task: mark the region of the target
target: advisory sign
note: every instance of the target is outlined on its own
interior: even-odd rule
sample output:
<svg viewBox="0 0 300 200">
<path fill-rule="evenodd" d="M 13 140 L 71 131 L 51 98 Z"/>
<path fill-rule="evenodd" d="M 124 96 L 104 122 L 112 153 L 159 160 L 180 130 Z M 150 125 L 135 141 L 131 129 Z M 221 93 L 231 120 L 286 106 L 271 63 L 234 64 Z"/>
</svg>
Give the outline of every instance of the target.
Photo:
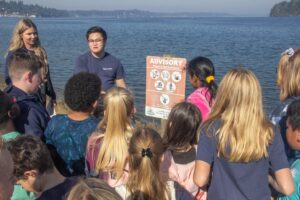
<svg viewBox="0 0 300 200">
<path fill-rule="evenodd" d="M 145 112 L 146 116 L 149 116 L 163 119 L 167 119 L 171 109 L 176 103 L 184 101 L 185 97 L 186 69 L 187 59 L 183 58 L 163 57 L 147 56 L 146 61 L 146 99 Z"/>
</svg>

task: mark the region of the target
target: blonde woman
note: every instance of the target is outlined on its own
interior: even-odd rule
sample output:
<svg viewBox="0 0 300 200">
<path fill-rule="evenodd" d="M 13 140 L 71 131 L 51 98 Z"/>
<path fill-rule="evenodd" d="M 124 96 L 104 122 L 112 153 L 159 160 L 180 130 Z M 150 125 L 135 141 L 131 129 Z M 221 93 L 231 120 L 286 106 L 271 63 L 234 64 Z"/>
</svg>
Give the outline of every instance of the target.
<svg viewBox="0 0 300 200">
<path fill-rule="evenodd" d="M 131 117 L 134 111 L 134 97 L 128 90 L 120 87 L 109 89 L 104 98 L 104 117 L 100 123 L 96 132 L 91 135 L 88 141 L 86 158 L 87 164 L 87 174 L 95 177 L 99 177 L 107 181 L 110 186 L 114 187 L 119 184 L 126 182 L 128 173 L 127 161 L 128 151 L 128 143 L 132 135 L 132 130 Z"/>
<path fill-rule="evenodd" d="M 278 73 L 278 77 L 281 76 L 280 83 L 280 104 L 276 106 L 276 108 L 271 112 L 269 117 L 274 125 L 278 125 L 285 145 L 285 150 L 287 155 L 290 162 L 292 162 L 296 159 L 300 159 L 300 152 L 292 150 L 287 143 L 285 131 L 286 131 L 286 111 L 289 104 L 295 100 L 300 99 L 300 49 L 289 50 L 289 53 L 286 53 L 286 57 L 283 59 L 288 59 L 283 66 L 283 70 L 279 69 Z"/>
<path fill-rule="evenodd" d="M 198 146 L 195 170 L 194 175 L 194 182 L 201 187 L 205 186 L 210 181 L 207 197 L 209 199 L 228 199 L 235 200 L 252 199 L 269 200 L 271 194 L 268 185 L 268 180 L 269 168 L 274 174 L 275 180 L 272 184 L 282 193 L 288 195 L 292 193 L 294 189 L 293 181 L 280 135 L 271 123 L 266 118 L 263 111 L 262 96 L 260 85 L 256 77 L 251 71 L 241 68 L 236 68 L 228 72 L 220 83 L 214 106 L 208 119 L 203 125 Z M 212 171 L 211 180 L 209 179 Z"/>
<path fill-rule="evenodd" d="M 127 184 L 119 186 L 115 188 L 116 190 L 124 200 L 190 200 L 194 199 L 193 196 L 184 189 L 178 184 L 172 181 L 164 181 L 160 172 L 160 166 L 163 154 L 165 149 L 161 136 L 157 132 L 153 130 L 148 128 L 142 129 L 136 129 L 130 141 L 129 148 L 129 157 L 128 159 L 130 171 Z"/>
<path fill-rule="evenodd" d="M 8 72 L 8 66 L 14 52 L 16 51 L 21 52 L 32 53 L 38 56 L 43 64 L 43 83 L 39 92 L 39 97 L 41 102 L 45 105 L 46 101 L 46 95 L 48 95 L 55 104 L 56 99 L 56 95 L 50 78 L 50 74 L 47 56 L 46 52 L 41 45 L 38 35 L 37 27 L 36 26 L 31 19 L 27 18 L 22 18 L 24 19 L 19 20 L 14 29 L 8 50 L 7 57 L 6 56 L 5 80 L 6 84 L 10 86 L 11 82 Z"/>
</svg>

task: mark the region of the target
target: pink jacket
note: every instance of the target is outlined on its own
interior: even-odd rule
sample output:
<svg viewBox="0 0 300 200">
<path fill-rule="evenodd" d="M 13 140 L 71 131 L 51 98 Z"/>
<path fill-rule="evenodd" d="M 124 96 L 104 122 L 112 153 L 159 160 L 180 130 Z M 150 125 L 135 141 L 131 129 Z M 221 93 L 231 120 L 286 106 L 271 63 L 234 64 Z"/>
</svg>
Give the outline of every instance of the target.
<svg viewBox="0 0 300 200">
<path fill-rule="evenodd" d="M 128 179 L 128 173 L 129 169 L 128 162 L 125 167 L 124 172 L 120 179 L 115 179 L 112 176 L 111 172 L 108 171 L 99 173 L 96 169 L 96 164 L 98 156 L 103 140 L 104 135 L 97 132 L 94 132 L 88 139 L 86 155 L 86 172 L 87 176 L 98 177 L 101 179 L 105 180 L 111 187 L 115 187 L 124 184 L 126 184 Z"/>
<path fill-rule="evenodd" d="M 202 121 L 205 121 L 210 113 L 211 107 L 209 104 L 209 100 L 211 96 L 210 91 L 209 93 L 208 88 L 204 87 L 201 87 L 197 89 L 189 96 L 188 95 L 187 102 L 188 102 L 192 103 L 198 107 L 201 113 L 202 117 Z M 213 103 L 215 101 L 212 101 L 212 105 Z"/>
<path fill-rule="evenodd" d="M 193 180 L 193 176 L 195 168 L 195 161 L 185 164 L 179 164 L 174 161 L 172 154 L 170 150 L 167 150 L 164 154 L 164 158 L 161 164 L 161 169 L 162 173 L 168 173 L 169 179 L 170 179 L 177 182 L 189 192 L 194 196 L 199 192 L 199 188 L 194 182 Z M 202 200 L 206 199 L 206 192 L 202 190 L 200 192 L 204 192 L 204 193 L 201 199 Z M 195 146 L 195 147 L 197 151 L 197 147 Z"/>
</svg>

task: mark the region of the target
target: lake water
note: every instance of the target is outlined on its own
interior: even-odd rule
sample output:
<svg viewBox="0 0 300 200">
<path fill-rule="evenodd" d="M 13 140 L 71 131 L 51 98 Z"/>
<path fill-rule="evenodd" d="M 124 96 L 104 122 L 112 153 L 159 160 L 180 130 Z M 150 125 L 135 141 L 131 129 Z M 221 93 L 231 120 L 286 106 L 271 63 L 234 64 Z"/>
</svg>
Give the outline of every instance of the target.
<svg viewBox="0 0 300 200">
<path fill-rule="evenodd" d="M 259 18 L 219 17 L 217 18 L 165 18 L 143 19 L 111 19 L 89 18 L 37 18 L 33 19 L 37 25 L 41 41 L 48 54 L 52 79 L 54 86 L 63 89 L 66 82 L 72 74 L 76 57 L 88 49 L 84 34 L 88 28 L 95 25 L 100 25 L 107 31 L 108 35 L 107 51 L 119 58 L 124 66 L 126 73 L 126 81 L 129 87 L 134 91 L 137 107 L 140 114 L 144 113 L 145 91 L 145 69 L 147 55 L 159 56 L 167 54 L 185 58 L 189 60 L 196 56 L 206 56 L 215 63 L 217 83 L 228 69 L 240 64 L 254 71 L 261 83 L 263 89 L 265 109 L 268 113 L 279 101 L 277 89 L 275 85 L 276 75 L 276 68 L 281 52 L 290 47 L 300 47 L 300 17 L 276 18 L 263 17 Z M 4 72 L 4 58 L 14 26 L 19 18 L 0 18 L 0 72 Z M 190 94 L 193 90 L 187 81 L 186 95 Z"/>
</svg>

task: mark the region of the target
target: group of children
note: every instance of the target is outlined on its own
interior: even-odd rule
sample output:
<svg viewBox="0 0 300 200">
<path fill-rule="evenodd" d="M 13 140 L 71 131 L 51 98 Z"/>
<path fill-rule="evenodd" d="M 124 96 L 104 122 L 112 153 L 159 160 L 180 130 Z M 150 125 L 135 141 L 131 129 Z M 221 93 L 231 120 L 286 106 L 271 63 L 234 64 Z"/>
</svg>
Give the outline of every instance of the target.
<svg viewBox="0 0 300 200">
<path fill-rule="evenodd" d="M 59 114 L 50 118 L 43 101 L 38 94 L 46 76 L 44 69 L 45 64 L 35 55 L 21 49 L 9 54 L 8 73 L 10 83 L 4 92 L 0 91 L 0 132 L 1 136 L 0 147 L 0 200 L 13 199 L 66 199 L 70 200 L 89 199 L 157 199 L 161 200 L 180 199 L 230 199 L 234 200 L 249 199 L 296 199 L 300 197 L 299 171 L 300 169 L 299 154 L 296 150 L 300 150 L 300 49 L 290 49 L 283 53 L 277 70 L 281 104 L 271 113 L 269 121 L 264 112 L 261 87 L 254 73 L 242 67 L 233 68 L 226 73 L 218 87 L 215 81 L 215 71 L 212 61 L 204 57 L 197 57 L 190 61 L 187 68 L 191 85 L 196 89 L 185 101 L 174 105 L 170 113 L 163 133 L 159 134 L 155 130 L 143 127 L 138 128 L 132 119 L 135 113 L 134 96 L 130 90 L 120 87 L 114 87 L 108 90 L 103 97 L 101 93 L 101 80 L 94 74 L 83 72 L 73 75 L 67 82 L 64 92 L 64 100 L 70 110 L 69 114 Z M 104 103 L 104 112 L 100 120 L 92 115 L 100 101 Z"/>
</svg>

